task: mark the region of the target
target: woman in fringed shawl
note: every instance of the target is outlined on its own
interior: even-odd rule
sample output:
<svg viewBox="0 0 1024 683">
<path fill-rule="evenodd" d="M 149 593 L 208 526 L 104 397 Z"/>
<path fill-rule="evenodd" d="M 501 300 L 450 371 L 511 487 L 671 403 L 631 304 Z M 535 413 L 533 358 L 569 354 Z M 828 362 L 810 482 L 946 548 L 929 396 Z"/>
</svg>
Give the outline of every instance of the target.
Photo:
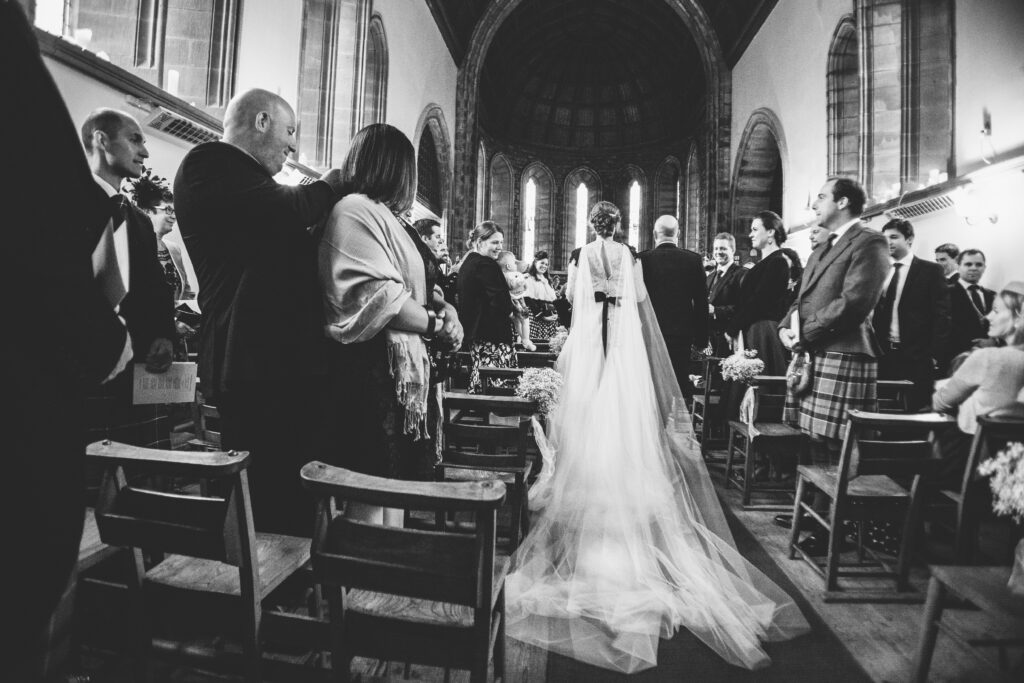
<svg viewBox="0 0 1024 683">
<path fill-rule="evenodd" d="M 333 208 L 319 241 L 319 275 L 324 292 L 325 332 L 333 343 L 330 360 L 332 413 L 331 435 L 337 450 L 336 464 L 362 473 L 400 479 L 433 480 L 433 466 L 437 460 L 437 430 L 440 419 L 440 387 L 432 382 L 428 338 L 456 348 L 462 343 L 462 328 L 455 309 L 445 301 L 439 287 L 429 280 L 422 243 L 410 226 L 398 217 L 412 206 L 416 185 L 416 166 L 413 145 L 400 130 L 385 124 L 373 124 L 361 130 L 354 138 L 341 170 L 352 191 Z"/>
</svg>

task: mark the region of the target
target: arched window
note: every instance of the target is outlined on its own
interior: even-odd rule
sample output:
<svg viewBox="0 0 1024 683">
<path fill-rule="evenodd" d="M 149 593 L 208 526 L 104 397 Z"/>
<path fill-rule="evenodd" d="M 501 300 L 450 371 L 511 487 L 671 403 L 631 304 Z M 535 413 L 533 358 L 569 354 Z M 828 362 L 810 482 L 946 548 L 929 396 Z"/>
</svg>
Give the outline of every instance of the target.
<svg viewBox="0 0 1024 683">
<path fill-rule="evenodd" d="M 856 179 L 860 177 L 859 149 L 860 133 L 860 79 L 857 35 L 852 17 L 848 17 L 841 21 L 835 32 L 829 52 L 827 80 L 828 96 L 828 140 L 829 150 L 828 169 L 830 175 L 841 175 Z"/>
<path fill-rule="evenodd" d="M 586 183 L 580 181 L 575 193 L 575 222 L 574 229 L 575 239 L 574 243 L 576 248 L 581 247 L 586 243 L 587 239 L 588 225 L 589 199 L 589 191 Z"/>
<path fill-rule="evenodd" d="M 523 229 L 522 250 L 521 259 L 529 259 L 534 252 L 535 236 L 535 228 L 537 205 L 537 185 L 533 178 L 529 178 L 526 182 L 523 203 Z"/>
<path fill-rule="evenodd" d="M 570 172 L 563 183 L 563 220 L 560 238 L 554 241 L 555 248 L 552 257 L 552 268 L 565 268 L 572 250 L 586 243 L 589 236 L 588 218 L 591 207 L 601 198 L 602 192 L 601 178 L 592 169 L 585 167 L 579 167 Z"/>
<path fill-rule="evenodd" d="M 443 212 L 442 189 L 442 175 L 437 156 L 437 147 L 430 126 L 426 126 L 422 131 L 417 152 L 417 178 L 416 201 L 439 218 Z"/>
<path fill-rule="evenodd" d="M 696 146 L 695 144 L 691 149 L 687 162 L 685 181 L 685 219 L 684 223 L 685 235 L 685 247 L 696 251 L 700 251 L 699 236 L 703 211 L 701 190 L 702 184 L 702 172 Z"/>
<path fill-rule="evenodd" d="M 553 251 L 554 227 L 553 223 L 554 177 L 548 168 L 540 162 L 533 162 L 522 173 L 522 237 L 517 246 L 523 252 L 517 256 L 525 260 L 531 259 L 534 253 L 541 249 Z"/>
<path fill-rule="evenodd" d="M 379 15 L 374 15 L 368 27 L 364 73 L 362 114 L 360 128 L 370 124 L 384 122 L 386 115 L 386 102 L 389 58 L 383 24 Z"/>
<path fill-rule="evenodd" d="M 511 226 L 512 206 L 512 169 L 504 155 L 499 153 L 491 160 L 490 169 L 489 219 L 498 223 L 506 237 L 506 242 L 508 245 L 511 236 L 508 231 Z"/>
<path fill-rule="evenodd" d="M 639 245 L 639 231 L 641 211 L 641 189 L 639 181 L 634 180 L 629 187 L 629 209 L 628 216 L 629 220 L 628 235 L 628 242 L 636 249 Z"/>
<path fill-rule="evenodd" d="M 665 159 L 659 167 L 655 180 L 654 212 L 655 216 L 671 215 L 681 220 L 680 207 L 680 186 L 681 170 L 679 161 L 674 155 Z"/>
<path fill-rule="evenodd" d="M 476 200 L 476 217 L 475 224 L 485 220 L 487 213 L 487 155 L 483 140 L 481 141 L 478 148 L 477 167 Z"/>
</svg>

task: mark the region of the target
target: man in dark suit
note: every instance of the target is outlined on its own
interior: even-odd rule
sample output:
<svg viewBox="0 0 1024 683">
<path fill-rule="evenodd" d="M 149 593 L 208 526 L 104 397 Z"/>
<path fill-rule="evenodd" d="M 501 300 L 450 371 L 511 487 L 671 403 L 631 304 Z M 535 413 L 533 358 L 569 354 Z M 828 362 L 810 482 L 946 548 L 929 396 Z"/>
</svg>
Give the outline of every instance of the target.
<svg viewBox="0 0 1024 683">
<path fill-rule="evenodd" d="M 75 570 L 83 523 L 84 450 L 83 393 L 127 364 L 128 332 L 98 287 L 90 261 L 91 236 L 102 231 L 111 222 L 107 198 L 96 185 L 81 150 L 76 128 L 39 52 L 34 30 L 17 2 L 0 1 L 0 88 L 9 102 L 0 115 L 6 130 L 26 130 L 26 110 L 14 103 L 31 103 L 30 134 L 9 135 L 6 152 L 19 169 L 2 183 L 5 266 L 0 270 L 7 320 L 14 325 L 0 339 L 0 360 L 7 394 L 12 400 L 0 414 L 5 443 L 3 460 L 6 478 L 4 540 L 16 561 L 7 562 L 5 602 L 0 621 L 8 654 L 2 667 L 7 681 L 59 680 L 67 656 L 74 603 Z"/>
<path fill-rule="evenodd" d="M 944 243 L 934 249 L 935 262 L 943 268 L 944 274 L 947 284 L 954 284 L 959 278 L 957 260 L 960 253 L 960 249 L 956 244 L 950 243 Z"/>
<path fill-rule="evenodd" d="M 255 527 L 262 531 L 311 535 L 313 518 L 310 500 L 297 475 L 302 465 L 320 454 L 326 398 L 326 342 L 322 320 L 322 302 L 317 281 L 315 242 L 307 228 L 318 223 L 341 196 L 341 175 L 336 169 L 309 185 L 285 186 L 273 179 L 296 148 L 295 112 L 280 96 L 256 88 L 233 97 L 225 113 L 223 141 L 199 144 L 184 157 L 174 181 L 175 204 L 179 225 L 199 280 L 199 304 L 203 317 L 199 343 L 199 373 L 204 399 L 220 407 L 224 447 L 252 452 L 254 461 L 250 471 Z"/>
<path fill-rule="evenodd" d="M 995 296 L 994 291 L 981 286 L 979 282 L 986 269 L 986 257 L 980 249 L 964 249 L 957 258 L 959 279 L 949 284 L 952 321 L 952 330 L 950 340 L 950 357 L 970 349 L 976 340 L 987 336 L 988 322 L 985 317 L 991 310 Z"/>
<path fill-rule="evenodd" d="M 908 409 L 915 411 L 930 405 L 937 370 L 944 364 L 947 355 L 951 321 L 949 295 L 942 267 L 938 264 L 916 258 L 911 252 L 915 232 L 909 221 L 896 218 L 885 224 L 882 231 L 888 242 L 892 265 L 883 284 L 883 294 L 873 314 L 873 327 L 882 351 L 879 361 L 879 379 L 910 380 L 915 384 L 909 394 Z"/>
<path fill-rule="evenodd" d="M 655 247 L 639 254 L 638 258 L 642 265 L 644 279 L 681 391 L 688 402 L 692 399 L 693 387 L 689 374 L 691 346 L 702 348 L 708 343 L 708 297 L 701 257 L 697 253 L 677 247 L 678 222 L 673 216 L 663 215 L 656 220 L 653 231 Z"/>
<path fill-rule="evenodd" d="M 723 232 L 716 235 L 713 244 L 713 253 L 715 261 L 715 268 L 707 277 L 706 284 L 708 291 L 708 310 L 710 321 L 710 334 L 713 355 L 726 358 L 731 352 L 730 344 L 725 332 L 737 305 L 742 278 L 746 271 L 734 262 L 735 250 L 735 237 L 730 233 Z"/>
</svg>

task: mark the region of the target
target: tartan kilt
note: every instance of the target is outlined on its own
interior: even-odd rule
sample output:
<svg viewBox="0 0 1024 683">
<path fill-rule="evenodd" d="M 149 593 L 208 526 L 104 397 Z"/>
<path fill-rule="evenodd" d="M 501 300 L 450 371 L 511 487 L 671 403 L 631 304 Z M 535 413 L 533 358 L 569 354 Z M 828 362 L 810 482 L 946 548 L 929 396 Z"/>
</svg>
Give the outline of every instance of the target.
<svg viewBox="0 0 1024 683">
<path fill-rule="evenodd" d="M 845 438 L 848 410 L 855 409 L 873 411 L 877 409 L 877 360 L 864 354 L 827 352 L 822 356 L 814 355 L 813 381 L 811 390 L 798 399 L 788 392 L 785 406 L 784 421 L 813 436 L 840 440 Z"/>
</svg>

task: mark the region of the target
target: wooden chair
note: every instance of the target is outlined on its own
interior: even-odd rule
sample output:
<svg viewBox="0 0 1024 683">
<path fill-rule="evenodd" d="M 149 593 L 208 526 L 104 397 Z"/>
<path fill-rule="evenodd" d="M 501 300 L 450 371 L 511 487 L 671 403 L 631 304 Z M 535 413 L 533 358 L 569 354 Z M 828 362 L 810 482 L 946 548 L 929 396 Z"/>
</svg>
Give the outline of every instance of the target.
<svg viewBox="0 0 1024 683">
<path fill-rule="evenodd" d="M 309 539 L 254 532 L 246 468 L 252 460 L 247 452 L 207 452 L 156 450 L 107 441 L 90 444 L 86 454 L 105 468 L 95 516 L 101 542 L 110 546 L 130 548 L 131 562 L 128 581 L 138 673 L 145 676 L 152 650 L 175 654 L 183 653 L 210 661 L 224 660 L 225 652 L 172 642 L 150 634 L 149 619 L 162 598 L 178 605 L 204 593 L 203 620 L 211 614 L 237 614 L 234 623 L 242 629 L 243 670 L 248 681 L 261 681 L 263 627 L 271 613 L 264 614 L 263 604 L 268 595 L 309 561 Z M 191 479 L 223 480 L 227 493 L 224 498 L 161 492 L 128 485 L 124 467 Z M 166 554 L 160 562 L 147 570 L 142 550 Z M 219 609 L 209 610 L 209 602 L 215 603 Z M 283 620 L 288 615 L 274 613 Z"/>
<path fill-rule="evenodd" d="M 1011 441 L 1024 442 L 1024 404 L 1016 403 L 1010 406 L 993 411 L 977 418 L 977 428 L 972 441 L 961 485 L 958 491 L 946 490 L 939 491 L 941 495 L 955 504 L 956 516 L 954 546 L 954 555 L 958 564 L 967 565 L 973 562 L 977 544 L 977 535 L 980 515 L 984 506 L 990 504 L 987 487 L 976 479 L 976 470 L 981 461 L 995 455 Z"/>
<path fill-rule="evenodd" d="M 221 451 L 220 413 L 218 407 L 202 402 L 197 402 L 194 409 L 194 422 L 195 437 L 187 442 L 188 447 L 197 450 Z"/>
<path fill-rule="evenodd" d="M 484 394 L 496 396 L 515 396 L 518 381 L 523 372 L 523 368 L 501 368 L 485 366 L 479 368 L 479 375 Z"/>
<path fill-rule="evenodd" d="M 721 359 L 716 357 L 709 357 L 703 360 L 702 383 L 694 395 L 691 416 L 692 429 L 694 436 L 701 445 L 701 449 L 706 459 L 712 446 L 712 436 L 721 432 L 721 425 L 715 423 L 720 419 L 721 413 L 722 391 L 723 380 L 719 371 Z"/>
<path fill-rule="evenodd" d="M 877 412 L 884 413 L 903 414 L 908 412 L 909 393 L 913 388 L 913 382 L 906 380 L 877 380 Z"/>
<path fill-rule="evenodd" d="M 448 422 L 443 425 L 444 445 L 441 462 L 436 467 L 438 480 L 453 482 L 480 481 L 502 481 L 508 492 L 507 508 L 511 514 L 507 534 L 509 554 L 517 548 L 523 535 L 529 531 L 528 496 L 528 479 L 532 466 L 527 454 L 530 437 L 530 422 L 523 418 L 517 426 L 475 425 Z M 447 516 L 438 516 L 438 527 L 443 526 Z"/>
<path fill-rule="evenodd" d="M 911 553 L 923 502 L 922 479 L 934 475 L 938 464 L 931 439 L 909 440 L 886 439 L 884 432 L 889 429 L 901 434 L 911 430 L 935 430 L 955 425 L 953 418 L 935 413 L 904 415 L 897 415 L 851 410 L 838 466 L 802 465 L 797 468 L 798 479 L 789 544 L 791 559 L 800 556 L 825 578 L 825 601 L 855 600 L 866 601 L 921 601 L 921 595 L 910 592 L 909 577 Z M 866 564 L 861 551 L 855 564 L 840 564 L 840 547 L 846 521 L 862 522 L 866 520 L 902 522 L 902 539 L 895 569 L 879 558 Z M 824 568 L 798 546 L 801 522 L 805 514 L 811 517 L 831 534 Z M 839 584 L 840 577 L 895 578 L 896 592 L 843 592 Z M 805 498 L 816 491 L 829 498 L 829 511 L 819 513 Z M 912 480 L 909 490 L 893 478 Z"/>
<path fill-rule="evenodd" d="M 311 551 L 314 579 L 327 589 L 330 619 L 332 664 L 336 681 L 349 681 L 350 661 L 356 655 L 469 670 L 472 683 L 488 680 L 488 665 L 493 651 L 494 679 L 505 678 L 505 623 L 504 582 L 511 560 L 495 554 L 496 512 L 506 493 L 501 481 L 434 483 L 391 480 L 361 474 L 313 461 L 301 469 L 302 482 L 317 497 L 317 518 Z M 409 510 L 462 511 L 473 514 L 475 534 L 384 527 L 350 520 L 336 513 L 347 501 Z"/>
<path fill-rule="evenodd" d="M 809 438 L 807 434 L 783 422 L 783 414 L 786 398 L 786 385 L 784 377 L 758 376 L 751 385 L 754 401 L 754 415 L 752 423 L 739 419 L 729 421 L 729 435 L 727 443 L 725 470 L 725 487 L 729 488 L 734 484 L 742 489 L 742 505 L 748 509 L 773 510 L 788 510 L 789 504 L 768 504 L 753 506 L 751 502 L 754 493 L 791 494 L 795 491 L 794 481 L 755 481 L 759 459 L 777 456 L 795 455 L 798 462 L 806 462 L 809 452 Z"/>
<path fill-rule="evenodd" d="M 535 351 L 534 352 L 522 351 L 516 351 L 517 361 L 520 368 L 533 367 L 553 367 L 557 357 L 555 353 Z"/>
</svg>

